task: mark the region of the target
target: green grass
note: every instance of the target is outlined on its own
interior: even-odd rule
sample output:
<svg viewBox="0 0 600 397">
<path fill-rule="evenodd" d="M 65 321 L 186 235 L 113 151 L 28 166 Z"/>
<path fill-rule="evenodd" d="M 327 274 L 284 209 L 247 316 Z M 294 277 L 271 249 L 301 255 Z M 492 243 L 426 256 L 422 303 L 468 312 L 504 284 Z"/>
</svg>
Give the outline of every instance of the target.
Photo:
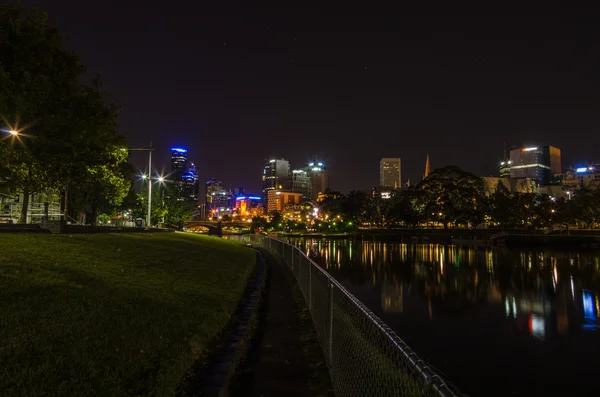
<svg viewBox="0 0 600 397">
<path fill-rule="evenodd" d="M 209 344 L 227 324 L 241 297 L 256 260 L 256 253 L 237 242 L 210 237 L 178 233 L 144 234 L 52 235 L 0 234 L 0 396 L 78 396 L 171 395 L 184 374 L 196 359 L 201 359 Z"/>
</svg>

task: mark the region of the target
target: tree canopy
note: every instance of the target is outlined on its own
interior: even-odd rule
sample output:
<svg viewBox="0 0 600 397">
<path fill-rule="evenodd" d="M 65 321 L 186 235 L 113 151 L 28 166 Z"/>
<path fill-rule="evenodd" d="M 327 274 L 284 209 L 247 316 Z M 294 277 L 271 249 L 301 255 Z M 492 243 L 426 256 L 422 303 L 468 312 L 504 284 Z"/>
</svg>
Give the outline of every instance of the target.
<svg viewBox="0 0 600 397">
<path fill-rule="evenodd" d="M 0 145 L 0 190 L 22 191 L 24 198 L 21 222 L 26 220 L 29 195 L 46 191 L 64 191 L 68 186 L 77 199 L 73 200 L 94 219 L 103 204 L 118 205 L 128 191 L 130 182 L 125 177 L 126 152 L 120 151 L 127 146 L 126 138 L 118 134 L 118 107 L 107 103 L 108 95 L 102 91 L 101 79 L 96 76 L 90 86 L 82 83 L 86 67 L 76 55 L 64 48 L 61 36 L 55 28 L 49 26 L 47 15 L 36 9 L 26 9 L 18 5 L 2 5 L 0 9 L 0 113 L 3 130 Z M 18 131 L 17 135 L 6 134 L 8 130 Z"/>
</svg>

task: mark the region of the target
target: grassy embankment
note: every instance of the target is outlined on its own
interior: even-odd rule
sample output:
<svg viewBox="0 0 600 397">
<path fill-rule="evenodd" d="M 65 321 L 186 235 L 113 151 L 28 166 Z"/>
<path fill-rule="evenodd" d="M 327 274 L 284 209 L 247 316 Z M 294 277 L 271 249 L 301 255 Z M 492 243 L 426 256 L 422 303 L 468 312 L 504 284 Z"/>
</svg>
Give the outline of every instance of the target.
<svg viewBox="0 0 600 397">
<path fill-rule="evenodd" d="M 211 340 L 226 326 L 242 295 L 248 277 L 254 268 L 256 253 L 238 243 L 209 237 L 176 233 L 148 234 L 56 235 L 0 234 L 0 395 L 31 396 L 74 395 L 78 396 L 95 395 L 117 396 L 130 395 L 171 395 L 184 373 L 206 350 Z"/>
</svg>

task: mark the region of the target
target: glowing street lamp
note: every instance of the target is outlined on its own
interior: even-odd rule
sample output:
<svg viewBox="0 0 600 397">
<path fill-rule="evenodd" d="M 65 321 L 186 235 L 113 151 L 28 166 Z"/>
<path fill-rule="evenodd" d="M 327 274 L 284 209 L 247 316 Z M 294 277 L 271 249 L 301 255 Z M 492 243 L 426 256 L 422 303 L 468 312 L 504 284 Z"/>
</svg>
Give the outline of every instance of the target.
<svg viewBox="0 0 600 397">
<path fill-rule="evenodd" d="M 9 130 L 8 129 L 8 133 L 14 136 L 19 135 L 19 132 L 15 130 L 11 130 L 13 129 Z"/>
</svg>

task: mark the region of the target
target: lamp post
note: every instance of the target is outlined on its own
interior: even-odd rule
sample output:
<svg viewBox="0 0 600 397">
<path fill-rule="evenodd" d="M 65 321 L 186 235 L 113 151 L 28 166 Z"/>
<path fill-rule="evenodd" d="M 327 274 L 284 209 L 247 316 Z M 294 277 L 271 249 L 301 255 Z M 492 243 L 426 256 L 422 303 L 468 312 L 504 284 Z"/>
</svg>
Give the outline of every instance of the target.
<svg viewBox="0 0 600 397">
<path fill-rule="evenodd" d="M 148 174 L 147 178 L 149 182 L 148 192 L 148 196 L 147 223 L 147 227 L 150 227 L 151 223 L 151 201 L 152 195 L 151 197 L 152 191 L 152 151 L 152 144 L 151 141 L 149 147 L 133 148 L 129 148 L 126 150 L 148 151 Z M 146 180 L 146 174 L 141 178 Z"/>
</svg>

